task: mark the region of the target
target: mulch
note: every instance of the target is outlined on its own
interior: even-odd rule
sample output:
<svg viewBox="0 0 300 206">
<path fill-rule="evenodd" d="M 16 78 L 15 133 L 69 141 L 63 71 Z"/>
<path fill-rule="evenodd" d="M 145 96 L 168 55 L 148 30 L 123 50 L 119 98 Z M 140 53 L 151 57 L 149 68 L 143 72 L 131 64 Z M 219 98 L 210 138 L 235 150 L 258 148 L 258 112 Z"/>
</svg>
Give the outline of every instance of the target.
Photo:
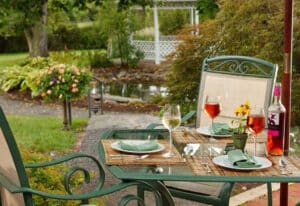
<svg viewBox="0 0 300 206">
<path fill-rule="evenodd" d="M 160 111 L 160 106 L 156 104 L 152 103 L 142 102 L 144 103 L 136 102 L 122 103 L 118 102 L 108 101 L 104 101 L 103 106 L 103 110 L 107 112 L 116 112 L 137 113 L 146 113 L 144 114 L 156 113 Z M 62 103 L 58 101 L 50 102 L 45 102 L 43 101 L 39 98 L 32 98 L 30 92 L 25 92 L 27 91 L 22 92 L 13 90 L 3 94 L 1 95 L 7 95 L 10 99 L 22 101 L 37 104 L 62 105 L 60 104 Z M 88 101 L 86 95 L 85 97 L 75 100 L 72 101 L 72 106 L 78 107 L 81 108 L 87 108 L 87 105 Z"/>
</svg>

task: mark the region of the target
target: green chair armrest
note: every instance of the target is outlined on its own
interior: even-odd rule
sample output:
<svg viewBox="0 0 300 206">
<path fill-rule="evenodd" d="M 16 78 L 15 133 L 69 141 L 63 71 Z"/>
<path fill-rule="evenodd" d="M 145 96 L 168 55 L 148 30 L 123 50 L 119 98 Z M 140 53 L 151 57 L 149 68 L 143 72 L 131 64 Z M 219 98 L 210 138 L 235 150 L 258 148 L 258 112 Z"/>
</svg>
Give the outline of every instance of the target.
<svg viewBox="0 0 300 206">
<path fill-rule="evenodd" d="M 78 158 L 87 158 L 93 161 L 98 170 L 99 177 L 99 181 L 97 183 L 94 187 L 95 190 L 100 190 L 102 187 L 104 183 L 105 179 L 105 172 L 102 166 L 98 160 L 94 157 L 93 156 L 81 153 L 75 153 L 73 154 L 65 155 L 65 156 L 52 160 L 41 163 L 31 164 L 24 165 L 25 168 L 42 168 L 44 167 L 56 165 L 62 163 Z M 65 174 L 64 177 L 64 184 L 63 182 L 66 191 L 70 194 L 72 194 L 70 187 L 71 183 L 70 182 L 72 179 L 73 175 L 77 172 L 81 172 L 84 176 L 84 180 L 86 183 L 90 183 L 91 176 L 91 172 L 87 169 L 82 167 L 83 166 L 76 166 L 76 164 L 72 164 L 72 165 Z"/>
<path fill-rule="evenodd" d="M 78 158 L 87 158 L 91 159 L 95 162 L 98 162 L 100 164 L 96 158 L 90 155 L 89 155 L 82 153 L 74 153 L 72 154 L 66 155 L 62 157 L 52 160 L 40 163 L 30 164 L 25 164 L 24 167 L 27 168 L 37 168 L 51 166 L 63 163 L 64 162 L 70 161 L 70 160 Z"/>
</svg>

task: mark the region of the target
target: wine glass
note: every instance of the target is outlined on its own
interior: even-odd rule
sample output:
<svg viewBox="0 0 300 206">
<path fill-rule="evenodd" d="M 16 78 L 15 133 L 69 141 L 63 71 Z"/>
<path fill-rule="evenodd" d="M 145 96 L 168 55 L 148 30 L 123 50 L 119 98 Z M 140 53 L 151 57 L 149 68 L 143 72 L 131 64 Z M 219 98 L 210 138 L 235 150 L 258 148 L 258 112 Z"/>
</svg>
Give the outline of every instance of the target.
<svg viewBox="0 0 300 206">
<path fill-rule="evenodd" d="M 206 96 L 205 102 L 204 105 L 204 110 L 206 114 L 210 117 L 212 121 L 211 124 L 211 133 L 214 134 L 213 123 L 214 125 L 214 118 L 215 118 L 219 115 L 221 111 L 220 100 L 220 96 Z"/>
<path fill-rule="evenodd" d="M 169 130 L 169 151 L 163 154 L 163 156 L 168 158 L 169 157 L 173 156 L 172 147 L 172 130 L 176 128 L 180 125 L 181 121 L 181 119 L 180 106 L 176 104 L 167 104 L 166 106 L 165 104 L 162 120 L 163 125 Z"/>
<path fill-rule="evenodd" d="M 254 156 L 256 156 L 256 139 L 257 135 L 263 131 L 265 127 L 265 120 L 264 109 L 260 107 L 253 107 L 250 111 L 248 116 L 247 119 L 247 127 L 252 134 L 253 134 L 254 148 Z"/>
</svg>

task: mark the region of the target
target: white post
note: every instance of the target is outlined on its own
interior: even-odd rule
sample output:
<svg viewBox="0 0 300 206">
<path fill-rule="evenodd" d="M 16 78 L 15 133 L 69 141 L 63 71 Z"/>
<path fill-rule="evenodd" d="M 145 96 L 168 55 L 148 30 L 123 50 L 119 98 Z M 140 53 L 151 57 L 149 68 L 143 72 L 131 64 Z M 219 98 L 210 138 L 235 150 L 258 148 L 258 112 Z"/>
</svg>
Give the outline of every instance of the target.
<svg viewBox="0 0 300 206">
<path fill-rule="evenodd" d="M 193 25 L 194 23 L 194 8 L 191 8 L 190 11 L 190 24 Z"/>
<path fill-rule="evenodd" d="M 199 13 L 197 9 L 195 11 L 195 21 L 196 31 L 196 35 L 199 34 L 199 28 L 198 30 L 199 20 Z"/>
<path fill-rule="evenodd" d="M 155 43 L 154 41 L 155 55 L 155 64 L 160 64 L 160 48 L 159 35 L 159 31 L 158 14 L 157 7 L 157 3 L 155 0 L 153 9 L 154 21 L 154 37 Z"/>
</svg>

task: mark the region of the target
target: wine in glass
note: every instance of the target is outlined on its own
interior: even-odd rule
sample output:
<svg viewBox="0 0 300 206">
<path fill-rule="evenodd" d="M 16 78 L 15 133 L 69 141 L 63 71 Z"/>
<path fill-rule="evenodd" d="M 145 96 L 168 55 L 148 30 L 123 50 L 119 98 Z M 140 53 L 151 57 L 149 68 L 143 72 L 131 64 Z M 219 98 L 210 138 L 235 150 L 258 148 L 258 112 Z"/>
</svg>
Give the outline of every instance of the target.
<svg viewBox="0 0 300 206">
<path fill-rule="evenodd" d="M 265 127 L 265 117 L 263 108 L 257 107 L 255 107 L 251 109 L 247 118 L 247 127 L 252 134 L 253 134 L 254 148 L 254 157 L 256 154 L 256 139 L 257 135 L 263 131 Z"/>
<path fill-rule="evenodd" d="M 162 120 L 163 125 L 169 130 L 169 151 L 163 154 L 163 156 L 168 158 L 169 157 L 173 156 L 172 147 L 172 130 L 176 128 L 180 125 L 181 121 L 181 119 L 180 106 L 175 104 L 167 104 L 166 106 L 165 104 Z"/>
<path fill-rule="evenodd" d="M 218 95 L 217 97 L 213 96 L 206 96 L 205 102 L 204 105 L 204 110 L 206 114 L 210 117 L 212 121 L 211 124 L 211 133 L 214 134 L 213 124 L 214 122 L 214 118 L 215 118 L 220 114 L 221 110 L 220 102 L 220 98 Z"/>
</svg>

